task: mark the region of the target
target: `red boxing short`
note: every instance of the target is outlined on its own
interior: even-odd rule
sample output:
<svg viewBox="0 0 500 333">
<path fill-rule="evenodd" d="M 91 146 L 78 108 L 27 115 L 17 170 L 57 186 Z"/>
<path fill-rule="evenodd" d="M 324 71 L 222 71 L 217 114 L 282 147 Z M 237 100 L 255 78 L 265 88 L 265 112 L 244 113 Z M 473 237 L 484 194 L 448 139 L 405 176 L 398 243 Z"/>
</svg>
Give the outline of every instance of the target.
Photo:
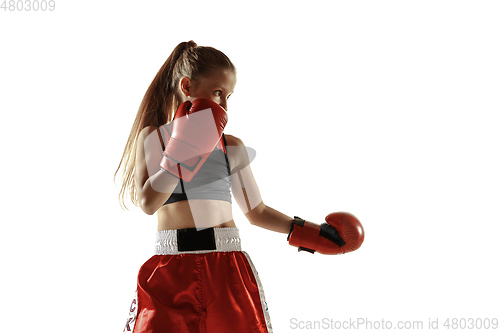
<svg viewBox="0 0 500 333">
<path fill-rule="evenodd" d="M 263 290 L 259 277 L 247 253 L 241 250 L 241 243 L 237 228 L 209 228 L 199 231 L 192 229 L 167 230 L 158 231 L 155 254 L 141 268 L 138 275 L 138 284 L 136 294 L 131 306 L 124 332 L 143 333 L 199 333 L 203 332 L 224 333 L 273 333 Z"/>
</svg>

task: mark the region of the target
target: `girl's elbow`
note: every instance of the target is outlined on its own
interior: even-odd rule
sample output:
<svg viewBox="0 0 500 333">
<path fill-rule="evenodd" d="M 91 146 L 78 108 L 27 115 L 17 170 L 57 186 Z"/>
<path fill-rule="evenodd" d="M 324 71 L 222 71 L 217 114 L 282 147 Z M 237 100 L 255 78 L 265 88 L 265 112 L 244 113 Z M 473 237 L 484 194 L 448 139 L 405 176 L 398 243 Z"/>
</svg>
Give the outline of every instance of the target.
<svg viewBox="0 0 500 333">
<path fill-rule="evenodd" d="M 142 198 L 140 201 L 140 206 L 143 212 L 147 214 L 148 215 L 152 215 L 156 212 L 158 208 L 153 206 L 149 199 L 148 201 L 147 198 Z"/>
<path fill-rule="evenodd" d="M 260 226 L 262 225 L 263 221 L 265 218 L 263 213 L 264 213 L 266 206 L 262 201 L 261 203 L 245 214 L 246 217 L 251 225 Z"/>
</svg>

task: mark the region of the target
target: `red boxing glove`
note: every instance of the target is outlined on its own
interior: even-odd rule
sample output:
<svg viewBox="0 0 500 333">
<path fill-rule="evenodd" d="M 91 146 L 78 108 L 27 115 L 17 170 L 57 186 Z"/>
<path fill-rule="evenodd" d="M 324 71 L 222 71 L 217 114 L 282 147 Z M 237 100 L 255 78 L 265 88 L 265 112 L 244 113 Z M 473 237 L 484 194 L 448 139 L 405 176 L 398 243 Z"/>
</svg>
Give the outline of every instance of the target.
<svg viewBox="0 0 500 333">
<path fill-rule="evenodd" d="M 333 255 L 342 254 L 354 251 L 360 247 L 364 240 L 364 231 L 362 226 L 358 219 L 353 215 L 345 212 L 330 213 L 325 219 L 327 222 L 320 225 L 308 222 L 296 216 L 293 222 L 287 239 L 290 245 L 298 247 L 299 251 L 304 250 L 312 253 L 316 252 Z"/>
<path fill-rule="evenodd" d="M 177 111 L 173 120 L 172 128 L 172 132 L 166 145 L 160 165 L 162 170 L 171 173 L 187 182 L 191 181 L 213 150 L 221 138 L 225 126 L 227 122 L 227 112 L 218 104 L 210 100 L 199 98 L 191 102 L 187 101 L 182 104 Z"/>
</svg>

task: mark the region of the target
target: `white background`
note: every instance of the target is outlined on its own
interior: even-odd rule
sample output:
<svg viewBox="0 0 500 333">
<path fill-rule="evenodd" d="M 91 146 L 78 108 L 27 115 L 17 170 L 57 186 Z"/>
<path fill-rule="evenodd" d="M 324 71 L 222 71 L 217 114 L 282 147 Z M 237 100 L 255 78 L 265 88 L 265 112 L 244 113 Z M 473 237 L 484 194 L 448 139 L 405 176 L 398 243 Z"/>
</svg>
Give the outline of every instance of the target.
<svg viewBox="0 0 500 333">
<path fill-rule="evenodd" d="M 265 291 L 275 332 L 325 332 L 329 329 L 305 329 L 306 321 L 366 319 L 372 321 L 424 321 L 451 318 L 499 318 L 498 256 L 500 180 L 499 171 L 500 5 L 495 1 L 259 1 L 241 3 L 214 1 L 57 1 L 53 12 L 0 11 L 0 87 L 2 206 L 0 242 L 1 258 L 1 332 L 122 332 L 135 288 L 138 269 L 152 254 L 157 220 L 129 203 L 130 211 L 121 210 L 113 178 L 141 100 L 155 74 L 178 43 L 192 39 L 199 45 L 213 46 L 227 54 L 238 68 L 238 83 L 229 103 L 229 121 L 225 133 L 236 135 L 258 152 L 252 168 L 265 203 L 289 216 L 297 215 L 320 224 L 329 212 L 350 211 L 363 222 L 367 239 L 357 252 L 337 257 L 301 252 L 287 244 L 285 235 L 250 226 L 235 203 L 233 214 L 242 235 L 243 245 L 258 269 Z M 291 327 L 292 318 L 302 322 L 302 329 Z"/>
</svg>

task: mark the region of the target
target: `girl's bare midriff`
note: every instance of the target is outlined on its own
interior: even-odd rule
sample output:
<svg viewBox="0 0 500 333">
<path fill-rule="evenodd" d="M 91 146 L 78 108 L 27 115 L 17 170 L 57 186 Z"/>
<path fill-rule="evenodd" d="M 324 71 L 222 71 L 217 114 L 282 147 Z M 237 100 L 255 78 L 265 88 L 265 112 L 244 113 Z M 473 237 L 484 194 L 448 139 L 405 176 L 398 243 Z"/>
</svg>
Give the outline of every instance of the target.
<svg viewBox="0 0 500 333">
<path fill-rule="evenodd" d="M 225 227 L 236 227 L 232 215 L 232 206 L 230 202 L 217 200 L 185 200 L 167 204 L 163 206 L 157 211 L 158 225 L 158 230 L 178 229 L 189 228 L 203 228 L 212 227 L 216 228 Z"/>
</svg>

